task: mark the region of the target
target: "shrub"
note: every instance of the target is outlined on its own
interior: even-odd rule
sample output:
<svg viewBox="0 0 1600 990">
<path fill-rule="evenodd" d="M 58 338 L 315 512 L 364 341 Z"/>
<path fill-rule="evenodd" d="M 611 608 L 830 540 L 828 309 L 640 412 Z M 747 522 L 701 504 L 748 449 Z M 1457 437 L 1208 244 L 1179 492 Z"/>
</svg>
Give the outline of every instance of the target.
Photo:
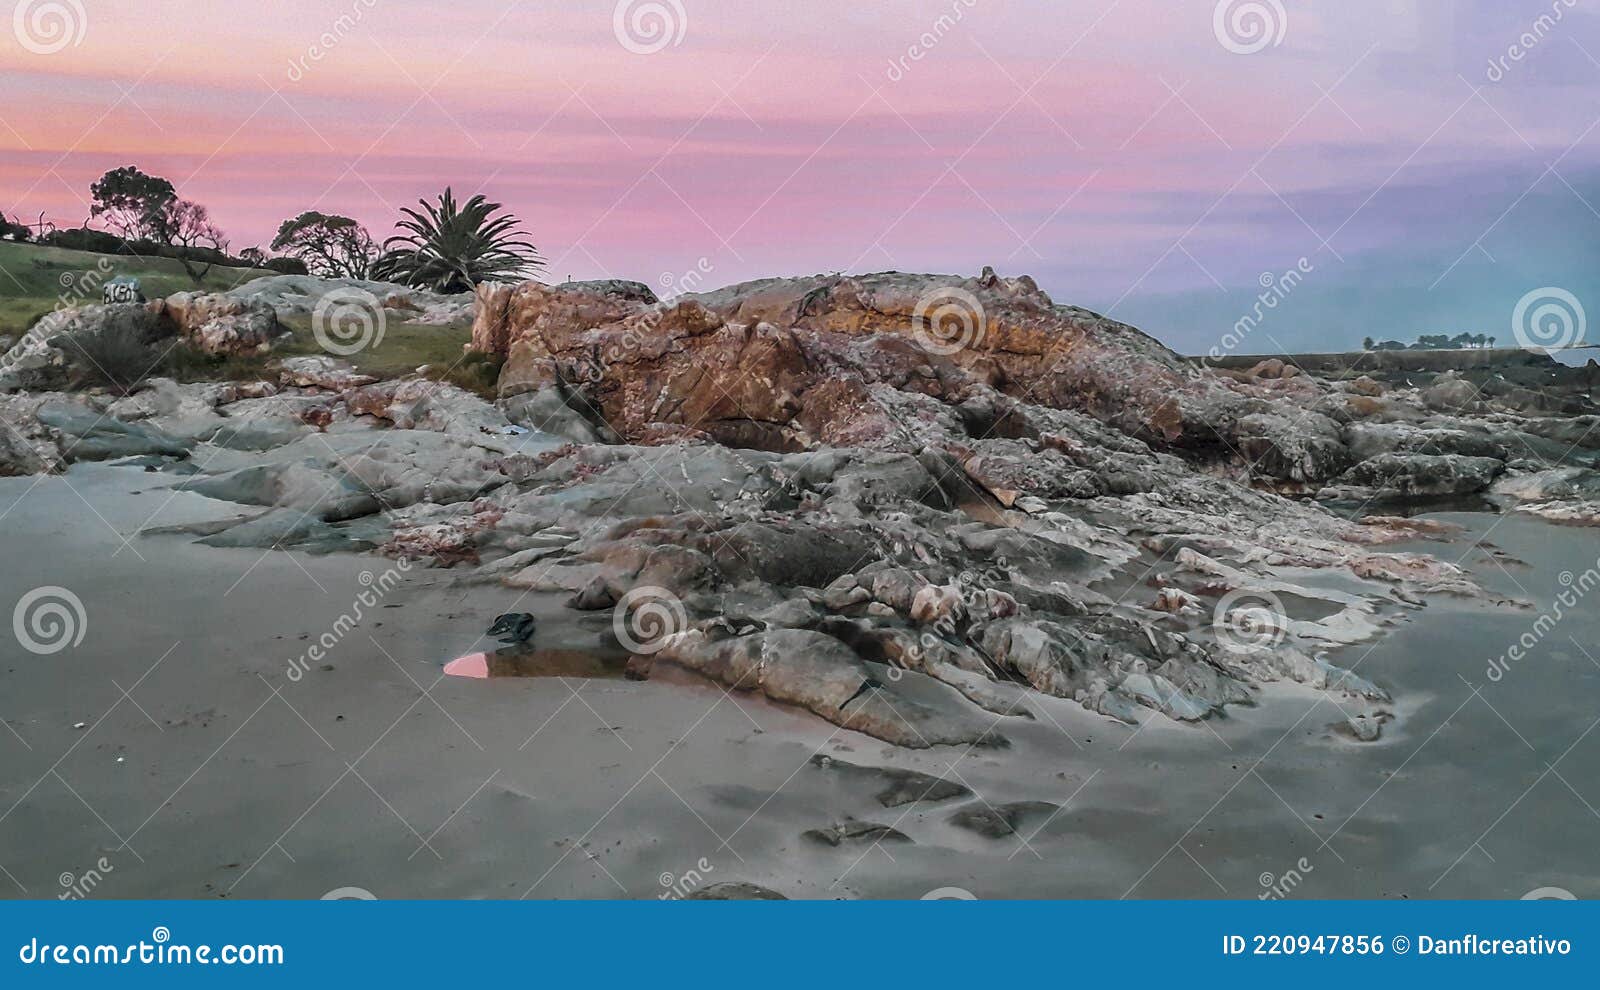
<svg viewBox="0 0 1600 990">
<path fill-rule="evenodd" d="M 56 343 L 67 355 L 75 380 L 72 387 L 103 386 L 124 394 L 129 393 L 149 376 L 161 353 L 154 344 L 146 341 L 142 321 L 148 316 L 142 309 L 123 313 L 111 313 L 99 325 L 63 335 Z"/>
<path fill-rule="evenodd" d="M 129 242 L 112 233 L 85 228 L 68 228 L 53 231 L 39 238 L 39 243 L 49 246 L 105 254 L 137 253 Z"/>
<path fill-rule="evenodd" d="M 286 257 L 275 257 L 266 261 L 264 267 L 269 270 L 288 275 L 305 275 L 310 274 L 306 265 L 301 259 Z"/>
</svg>

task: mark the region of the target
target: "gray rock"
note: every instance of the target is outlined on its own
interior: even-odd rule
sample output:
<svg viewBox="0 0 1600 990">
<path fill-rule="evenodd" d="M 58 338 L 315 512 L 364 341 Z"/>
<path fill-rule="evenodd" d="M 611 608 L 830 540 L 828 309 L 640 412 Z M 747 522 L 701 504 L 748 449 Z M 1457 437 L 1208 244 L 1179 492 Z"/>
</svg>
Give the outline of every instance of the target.
<svg viewBox="0 0 1600 990">
<path fill-rule="evenodd" d="M 694 891 L 687 895 L 687 899 L 694 900 L 788 900 L 783 895 L 764 887 L 746 882 L 720 882 Z"/>
<path fill-rule="evenodd" d="M 837 847 L 849 842 L 879 843 L 883 842 L 910 843 L 912 838 L 891 826 L 848 818 L 823 828 L 809 829 L 802 833 L 802 837 L 820 844 Z"/>
<path fill-rule="evenodd" d="M 921 802 L 936 802 L 969 796 L 972 792 L 963 784 L 917 771 L 896 768 L 860 766 L 818 753 L 810 759 L 813 766 L 838 776 L 846 782 L 875 789 L 874 797 L 885 809 Z"/>
<path fill-rule="evenodd" d="M 1400 497 L 1474 494 L 1486 490 L 1505 469 L 1505 461 L 1490 457 L 1473 457 L 1451 454 L 1441 455 L 1385 453 L 1357 464 L 1339 479 L 1342 483 L 1374 489 L 1379 495 Z"/>
<path fill-rule="evenodd" d="M 962 809 L 951 816 L 949 820 L 952 824 L 989 839 L 1000 839 L 1016 834 L 1023 825 L 1031 819 L 1045 820 L 1060 809 L 1058 805 L 1042 801 L 1019 801 L 992 807 L 984 805 Z"/>
</svg>

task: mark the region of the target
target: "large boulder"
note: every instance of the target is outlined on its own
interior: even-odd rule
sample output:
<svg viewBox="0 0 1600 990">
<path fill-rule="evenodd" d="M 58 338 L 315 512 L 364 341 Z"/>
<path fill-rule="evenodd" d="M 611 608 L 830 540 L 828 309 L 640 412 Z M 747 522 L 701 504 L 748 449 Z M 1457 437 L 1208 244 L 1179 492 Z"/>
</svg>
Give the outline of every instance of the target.
<svg viewBox="0 0 1600 990">
<path fill-rule="evenodd" d="M 383 310 L 397 320 L 432 325 L 452 325 L 470 321 L 475 299 L 471 294 L 442 295 L 396 283 L 358 279 L 321 277 L 308 275 L 279 275 L 253 279 L 226 292 L 229 298 L 248 303 L 261 303 L 271 307 L 281 320 L 296 320 L 311 317 L 321 305 L 336 303 L 346 306 L 353 301 Z M 331 296 L 331 303 L 323 303 Z"/>
<path fill-rule="evenodd" d="M 1381 496 L 1406 497 L 1474 494 L 1486 490 L 1505 469 L 1505 462 L 1496 458 L 1446 454 L 1435 455 L 1395 453 L 1391 452 L 1378 455 L 1356 465 L 1341 477 L 1342 483 L 1372 490 Z"/>
<path fill-rule="evenodd" d="M 46 472 L 58 472 L 65 469 L 66 460 L 60 448 L 60 433 L 37 421 L 37 411 L 46 399 L 42 397 L 0 395 L 0 477 L 29 475 Z"/>
<path fill-rule="evenodd" d="M 783 450 L 819 443 L 879 446 L 905 440 L 906 416 L 879 388 L 953 403 L 992 389 L 1049 406 L 1081 410 L 1131 432 L 1163 442 L 1211 443 L 1214 433 L 1187 435 L 1183 398 L 1202 396 L 1181 359 L 1139 331 L 1080 309 L 1057 306 L 1027 278 L 1001 279 L 988 270 L 978 279 L 898 274 L 763 280 L 661 303 L 640 283 L 615 282 L 480 287 L 472 348 L 506 357 L 498 388 L 503 397 L 552 387 L 576 391 L 625 439 L 638 441 L 663 423 L 700 432 L 733 446 Z"/>
<path fill-rule="evenodd" d="M 207 354 L 218 355 L 261 353 L 269 350 L 275 340 L 287 333 L 271 306 L 261 300 L 234 297 L 225 294 L 180 292 L 167 297 L 160 305 L 164 313 L 194 347 Z"/>
<path fill-rule="evenodd" d="M 575 282 L 552 286 L 536 282 L 518 284 L 484 283 L 478 287 L 471 346 L 474 351 L 511 357 L 502 375 L 501 394 L 513 394 L 549 383 L 532 365 L 575 350 L 576 336 L 588 329 L 614 323 L 658 301 L 652 291 L 642 283 L 610 280 L 591 282 Z"/>
<path fill-rule="evenodd" d="M 926 748 L 937 745 L 1004 746 L 1006 741 L 995 729 L 996 720 L 978 713 L 961 702 L 955 692 L 939 688 L 921 674 L 904 673 L 904 684 L 885 684 L 874 679 L 872 670 L 847 644 L 824 634 L 803 630 L 779 629 L 716 642 L 694 631 L 677 634 L 657 653 L 657 659 L 686 667 L 738 691 L 760 693 L 773 702 L 800 706 L 835 724 L 907 748 Z M 918 681 L 925 690 L 914 693 L 903 689 Z"/>
</svg>

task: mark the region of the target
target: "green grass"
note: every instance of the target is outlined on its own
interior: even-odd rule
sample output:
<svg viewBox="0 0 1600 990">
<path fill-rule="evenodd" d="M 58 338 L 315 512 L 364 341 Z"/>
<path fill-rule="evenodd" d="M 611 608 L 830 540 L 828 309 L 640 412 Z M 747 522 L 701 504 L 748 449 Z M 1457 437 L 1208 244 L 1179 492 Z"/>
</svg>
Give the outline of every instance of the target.
<svg viewBox="0 0 1600 990">
<path fill-rule="evenodd" d="M 0 335 L 19 336 L 40 316 L 57 307 L 65 297 L 69 306 L 100 302 L 101 282 L 121 274 L 138 277 L 144 294 L 151 299 L 197 288 L 176 260 L 108 255 L 0 241 Z M 413 373 L 418 366 L 430 365 L 429 377 L 447 381 L 492 399 L 501 361 L 482 354 L 463 354 L 471 328 L 428 326 L 405 323 L 391 312 L 380 344 L 343 358 L 359 370 L 383 379 Z M 285 321 L 293 336 L 267 356 L 213 357 L 180 345 L 172 350 L 158 373 L 184 381 L 249 380 L 271 376 L 269 365 L 277 357 L 324 354 L 313 333 L 309 316 Z M 279 274 L 271 271 L 215 267 L 197 289 L 223 292 L 256 278 Z M 109 274 L 100 265 L 101 258 L 107 259 Z M 64 288 L 63 274 L 73 275 Z M 79 282 L 92 272 L 93 280 Z M 75 294 L 73 286 L 87 287 Z"/>
<path fill-rule="evenodd" d="M 107 255 L 0 240 L 0 335 L 18 336 L 40 316 L 62 305 L 81 305 L 101 302 L 102 283 L 120 275 L 139 278 L 142 290 L 148 298 L 163 297 L 179 291 L 225 291 L 245 281 L 278 273 L 265 270 L 213 267 L 198 286 L 190 279 L 176 259 Z"/>
<path fill-rule="evenodd" d="M 414 373 L 419 366 L 429 366 L 428 377 L 450 382 L 492 398 L 501 360 L 479 353 L 465 353 L 464 348 L 471 335 L 469 326 L 433 326 L 400 322 L 391 312 L 385 323 L 383 336 L 378 344 L 342 358 L 362 372 L 380 378 L 391 378 Z M 294 336 L 274 350 L 276 356 L 326 354 L 316 340 L 308 317 L 284 321 Z"/>
</svg>

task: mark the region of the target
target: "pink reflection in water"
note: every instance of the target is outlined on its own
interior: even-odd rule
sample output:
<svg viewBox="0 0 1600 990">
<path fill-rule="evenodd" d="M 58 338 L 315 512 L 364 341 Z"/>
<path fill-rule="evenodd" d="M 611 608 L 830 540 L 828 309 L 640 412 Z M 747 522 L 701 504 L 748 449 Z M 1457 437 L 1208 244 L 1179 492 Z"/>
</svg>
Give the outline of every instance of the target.
<svg viewBox="0 0 1600 990">
<path fill-rule="evenodd" d="M 444 666 L 444 674 L 453 676 L 477 678 L 489 678 L 489 653 L 479 652 L 460 657 L 450 661 Z"/>
</svg>

